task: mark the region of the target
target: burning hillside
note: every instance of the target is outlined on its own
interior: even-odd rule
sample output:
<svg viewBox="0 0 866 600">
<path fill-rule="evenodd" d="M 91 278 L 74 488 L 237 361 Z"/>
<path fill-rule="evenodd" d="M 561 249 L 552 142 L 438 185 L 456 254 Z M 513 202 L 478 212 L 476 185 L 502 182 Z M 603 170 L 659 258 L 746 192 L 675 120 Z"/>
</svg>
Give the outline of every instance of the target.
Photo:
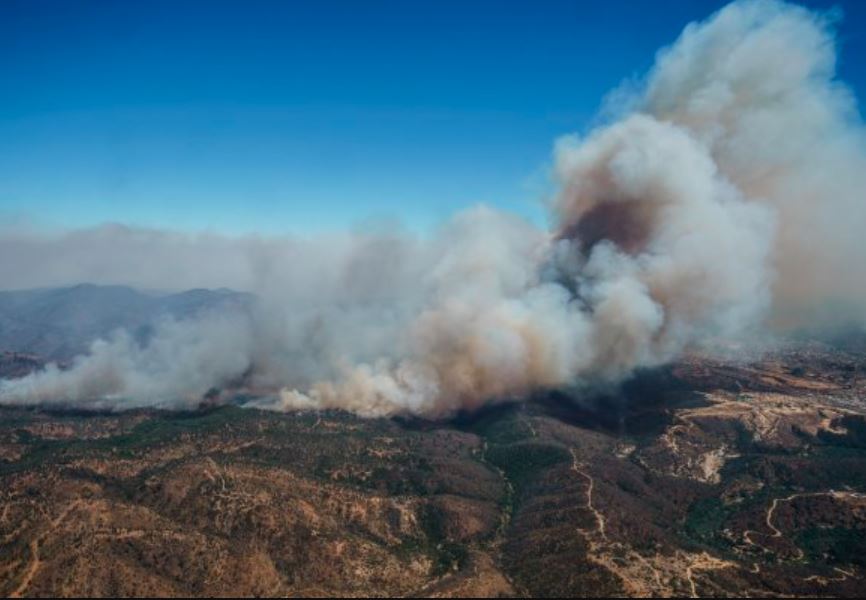
<svg viewBox="0 0 866 600">
<path fill-rule="evenodd" d="M 810 342 L 778 348 L 758 361 L 696 357 L 633 378 L 617 393 L 578 405 L 545 395 L 527 403 L 490 406 L 448 422 L 404 419 L 359 418 L 343 411 L 277 413 L 225 406 L 191 412 L 141 410 L 95 414 L 14 408 L 0 408 L 0 593 L 12 596 L 242 595 L 581 596 L 859 596 L 863 589 L 866 510 L 866 354 Z"/>
</svg>

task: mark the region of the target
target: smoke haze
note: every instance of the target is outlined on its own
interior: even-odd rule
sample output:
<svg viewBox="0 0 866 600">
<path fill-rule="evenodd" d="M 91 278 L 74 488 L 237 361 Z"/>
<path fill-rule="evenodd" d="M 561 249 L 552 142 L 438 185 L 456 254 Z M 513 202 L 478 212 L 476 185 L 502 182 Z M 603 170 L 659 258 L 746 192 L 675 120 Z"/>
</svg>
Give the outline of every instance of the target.
<svg viewBox="0 0 866 600">
<path fill-rule="evenodd" d="M 866 138 L 855 100 L 836 76 L 833 26 L 826 16 L 775 1 L 734 2 L 705 22 L 690 24 L 672 46 L 661 51 L 639 92 L 617 97 L 628 109 L 584 137 L 565 137 L 555 145 L 555 171 L 560 190 L 552 201 L 552 232 L 483 206 L 458 214 L 428 239 L 399 231 L 357 232 L 306 239 L 192 235 L 115 226 L 60 233 L 9 231 L 0 235 L 0 279 L 9 287 L 55 286 L 83 282 L 126 284 L 145 289 L 226 287 L 255 293 L 260 301 L 251 314 L 216 312 L 194 319 L 162 322 L 144 347 L 123 331 L 96 343 L 68 369 L 49 368 L 21 379 L 0 382 L 0 403 L 58 403 L 115 408 L 195 405 L 210 388 L 237 384 L 279 392 L 260 405 L 275 409 L 344 408 L 366 416 L 408 413 L 435 417 L 521 396 L 536 389 L 619 380 L 637 368 L 662 364 L 711 337 L 735 338 L 764 325 L 778 330 L 866 321 L 866 245 L 859 239 L 866 221 Z"/>
</svg>

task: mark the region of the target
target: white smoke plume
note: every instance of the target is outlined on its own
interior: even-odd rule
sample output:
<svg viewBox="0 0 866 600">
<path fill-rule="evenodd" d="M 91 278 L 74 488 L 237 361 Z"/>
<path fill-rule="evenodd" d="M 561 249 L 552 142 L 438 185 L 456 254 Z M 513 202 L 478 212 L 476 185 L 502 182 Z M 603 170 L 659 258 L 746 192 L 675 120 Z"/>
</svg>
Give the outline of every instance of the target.
<svg viewBox="0 0 866 600">
<path fill-rule="evenodd" d="M 854 97 L 836 78 L 833 24 L 823 15 L 771 0 L 732 3 L 707 21 L 689 25 L 673 46 L 660 52 L 656 64 L 619 118 L 581 138 L 567 137 L 556 146 L 556 172 L 561 188 L 552 204 L 556 225 L 551 233 L 482 206 L 458 215 L 431 239 L 420 239 L 401 232 L 356 233 L 305 240 L 192 236 L 111 226 L 53 236 L 19 233 L 0 236 L 0 279 L 19 287 L 81 282 L 125 283 L 147 288 L 229 287 L 253 292 L 262 300 L 252 315 L 210 315 L 196 320 L 165 323 L 144 348 L 124 334 L 97 343 L 67 371 L 55 368 L 0 384 L 0 403 L 58 402 L 119 408 L 152 404 L 182 406 L 196 403 L 209 389 L 240 382 L 255 389 L 280 390 L 260 405 L 275 409 L 344 408 L 363 415 L 412 414 L 439 416 L 579 381 L 616 381 L 636 368 L 661 364 L 711 336 L 737 337 L 760 326 L 800 327 L 828 317 L 866 323 L 866 245 L 858 241 L 866 222 L 866 138 Z"/>
</svg>

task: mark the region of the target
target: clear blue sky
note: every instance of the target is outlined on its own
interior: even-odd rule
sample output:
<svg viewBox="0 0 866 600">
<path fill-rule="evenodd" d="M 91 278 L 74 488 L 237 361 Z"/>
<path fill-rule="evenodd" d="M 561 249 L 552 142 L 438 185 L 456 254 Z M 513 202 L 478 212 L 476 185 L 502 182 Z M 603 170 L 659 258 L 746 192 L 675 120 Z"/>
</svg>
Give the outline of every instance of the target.
<svg viewBox="0 0 866 600">
<path fill-rule="evenodd" d="M 707 16 L 725 2 L 688 0 L 642 2 L 411 0 L 389 2 L 160 0 L 73 1 L 1 0 L 0 5 L 0 221 L 30 220 L 56 226 L 84 226 L 108 221 L 181 229 L 277 233 L 343 228 L 370 218 L 394 218 L 421 230 L 465 206 L 484 201 L 544 222 L 539 206 L 553 139 L 565 133 L 586 130 L 604 94 L 625 78 L 646 71 L 659 47 L 671 43 L 687 22 Z M 862 99 L 866 94 L 866 2 L 815 1 L 809 6 L 842 8 L 840 73 Z"/>
</svg>

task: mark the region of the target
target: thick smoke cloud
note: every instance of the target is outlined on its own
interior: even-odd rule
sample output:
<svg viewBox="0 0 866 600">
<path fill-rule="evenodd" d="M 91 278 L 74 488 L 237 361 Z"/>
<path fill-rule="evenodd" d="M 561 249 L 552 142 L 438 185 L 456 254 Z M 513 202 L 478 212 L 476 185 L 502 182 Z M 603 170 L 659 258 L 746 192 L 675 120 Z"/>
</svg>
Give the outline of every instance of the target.
<svg viewBox="0 0 866 600">
<path fill-rule="evenodd" d="M 836 50 L 830 17 L 776 2 L 745 2 L 730 5 L 704 25 L 689 25 L 675 45 L 660 54 L 638 109 L 682 128 L 707 147 L 721 174 L 734 183 L 749 200 L 770 207 L 777 215 L 778 229 L 772 257 L 774 304 L 773 317 L 785 325 L 795 325 L 819 318 L 866 320 L 866 247 L 861 238 L 866 219 L 866 134 L 855 99 L 846 86 L 835 79 Z"/>
<path fill-rule="evenodd" d="M 261 300 L 253 314 L 210 314 L 197 320 L 163 323 L 149 344 L 141 348 L 126 333 L 96 344 L 67 371 L 54 368 L 0 385 L 0 402 L 59 402 L 98 406 L 193 405 L 212 387 L 237 386 L 275 392 L 260 405 L 276 409 L 339 407 L 365 415 L 404 413 L 438 416 L 518 397 L 539 388 L 618 380 L 639 367 L 658 365 L 711 337 L 735 338 L 768 323 L 775 328 L 811 326 L 819 319 L 866 320 L 866 245 L 857 241 L 866 220 L 866 138 L 853 96 L 834 77 L 835 50 L 832 24 L 824 16 L 777 2 L 735 2 L 705 22 L 689 25 L 674 45 L 660 53 L 641 90 L 628 99 L 629 110 L 584 137 L 561 140 L 555 159 L 560 190 L 552 204 L 556 226 L 549 232 L 482 206 L 458 215 L 432 237 L 420 239 L 402 232 L 352 233 L 304 240 L 192 236 L 112 226 L 57 235 L 8 233 L 0 238 L 0 278 L 19 288 L 80 282 L 125 283 L 152 290 L 223 286 L 254 292 Z"/>
<path fill-rule="evenodd" d="M 37 374 L 5 382 L 2 388 L 3 396 L 17 403 L 34 404 L 59 403 L 94 409 L 128 408 L 163 405 L 168 407 L 198 404 L 214 382 L 224 381 L 232 373 L 241 374 L 249 368 L 252 345 L 249 326 L 240 316 L 212 314 L 198 320 L 162 322 L 147 345 L 141 346 L 126 331 L 118 331 L 111 339 L 94 341 L 89 355 L 78 357 L 69 370 L 62 370 L 53 364 Z"/>
</svg>

